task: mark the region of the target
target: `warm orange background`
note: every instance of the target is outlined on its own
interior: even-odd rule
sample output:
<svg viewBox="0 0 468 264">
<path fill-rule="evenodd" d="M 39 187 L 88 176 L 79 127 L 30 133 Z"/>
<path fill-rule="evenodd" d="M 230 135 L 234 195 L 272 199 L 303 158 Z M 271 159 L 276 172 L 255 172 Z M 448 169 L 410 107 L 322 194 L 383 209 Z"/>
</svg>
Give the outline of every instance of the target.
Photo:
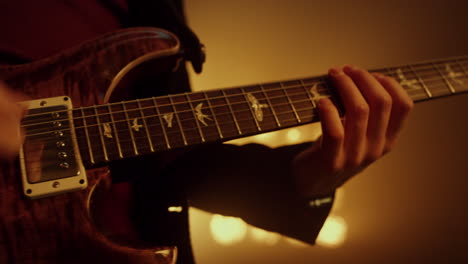
<svg viewBox="0 0 468 264">
<path fill-rule="evenodd" d="M 468 171 L 468 121 L 465 115 L 468 111 L 468 94 L 422 103 L 417 105 L 396 149 L 350 182 L 340 192 L 344 195 L 343 204 L 332 213 L 343 217 L 348 225 L 348 235 L 342 247 L 334 249 L 320 247 L 294 248 L 283 242 L 273 246 L 258 245 L 250 240 L 231 246 L 221 246 L 212 241 L 208 227 L 208 215 L 197 212 L 192 220 L 195 252 L 198 262 L 203 264 L 222 263 L 468 263 L 468 199 L 466 195 Z M 430 0 L 364 1 L 264 0 L 250 1 L 186 0 L 188 20 L 207 47 L 208 57 L 203 75 L 191 75 L 194 90 L 215 88 L 323 74 L 331 66 L 350 62 L 369 69 L 444 57 L 468 54 L 468 1 L 434 1 Z M 302 128 L 303 133 L 317 134 L 317 124 Z M 287 143 L 282 140 L 268 143 L 274 145 Z M 285 138 L 280 132 L 274 139 Z"/>
</svg>

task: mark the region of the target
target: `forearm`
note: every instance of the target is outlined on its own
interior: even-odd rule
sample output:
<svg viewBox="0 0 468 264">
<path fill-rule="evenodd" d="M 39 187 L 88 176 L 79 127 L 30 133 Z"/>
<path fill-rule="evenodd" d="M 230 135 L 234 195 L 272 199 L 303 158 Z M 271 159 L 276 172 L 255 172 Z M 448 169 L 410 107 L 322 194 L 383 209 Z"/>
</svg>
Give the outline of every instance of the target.
<svg viewBox="0 0 468 264">
<path fill-rule="evenodd" d="M 272 149 L 262 145 L 254 144 L 239 146 L 221 144 L 204 147 L 194 151 L 185 157 L 183 163 L 173 166 L 178 170 L 177 175 L 185 175 L 188 193 L 191 205 L 210 212 L 239 217 L 243 218 L 248 223 L 270 231 L 277 232 L 309 243 L 313 243 L 329 213 L 333 200 L 333 192 L 326 197 L 314 197 L 306 198 L 299 195 L 296 189 L 292 175 L 292 160 L 300 152 L 309 147 L 311 143 L 306 143 L 295 145 Z"/>
</svg>

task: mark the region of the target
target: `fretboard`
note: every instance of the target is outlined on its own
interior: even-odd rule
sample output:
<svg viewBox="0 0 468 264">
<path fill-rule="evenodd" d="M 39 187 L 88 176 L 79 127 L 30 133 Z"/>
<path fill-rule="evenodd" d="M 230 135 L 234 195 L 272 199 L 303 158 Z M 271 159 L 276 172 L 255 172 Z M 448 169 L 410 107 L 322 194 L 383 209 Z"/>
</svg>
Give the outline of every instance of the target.
<svg viewBox="0 0 468 264">
<path fill-rule="evenodd" d="M 326 75 L 322 76 L 224 89 L 173 95 L 78 108 L 73 110 L 74 125 L 82 158 L 85 164 L 90 165 L 162 151 L 181 148 L 198 144 L 229 140 L 319 121 L 316 109 L 317 101 L 323 97 L 329 97 L 342 109 L 339 98 Z M 371 71 L 394 77 L 406 90 L 415 102 L 451 95 L 468 92 L 468 56 L 381 69 Z"/>
</svg>

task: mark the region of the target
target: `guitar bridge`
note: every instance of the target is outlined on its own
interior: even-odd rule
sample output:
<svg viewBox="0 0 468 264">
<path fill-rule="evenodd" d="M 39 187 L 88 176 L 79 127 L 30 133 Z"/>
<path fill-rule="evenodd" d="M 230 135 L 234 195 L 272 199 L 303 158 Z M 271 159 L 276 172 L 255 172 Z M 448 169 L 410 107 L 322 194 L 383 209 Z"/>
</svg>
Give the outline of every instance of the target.
<svg viewBox="0 0 468 264">
<path fill-rule="evenodd" d="M 26 196 L 33 199 L 40 198 L 83 189 L 87 187 L 87 181 L 86 172 L 81 160 L 72 118 L 72 106 L 70 97 L 61 96 L 57 97 L 27 101 L 22 103 L 27 105 L 29 110 L 27 116 L 22 120 L 22 124 L 25 134 L 25 139 L 20 150 L 20 162 L 23 187 L 23 191 Z"/>
</svg>

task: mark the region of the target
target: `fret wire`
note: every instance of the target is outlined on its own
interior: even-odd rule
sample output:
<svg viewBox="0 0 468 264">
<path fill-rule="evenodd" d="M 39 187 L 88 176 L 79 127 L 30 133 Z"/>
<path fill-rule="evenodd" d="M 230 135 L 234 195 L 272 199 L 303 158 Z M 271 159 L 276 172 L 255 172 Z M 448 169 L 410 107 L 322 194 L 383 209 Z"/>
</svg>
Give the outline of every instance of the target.
<svg viewBox="0 0 468 264">
<path fill-rule="evenodd" d="M 422 86 L 429 98 L 432 98 L 432 94 L 427 87 L 424 82 L 419 76 L 415 70 L 414 70 L 413 66 L 409 65 L 409 67 L 412 71 Z"/>
<path fill-rule="evenodd" d="M 301 84 L 302 88 L 303 88 L 312 104 L 315 109 L 317 106 L 315 101 L 311 95 L 309 90 L 307 89 L 305 84 L 302 79 L 300 80 Z"/>
<path fill-rule="evenodd" d="M 449 59 L 434 60 L 431 62 L 437 63 L 435 62 L 449 61 L 454 59 L 452 58 L 447 58 Z M 466 56 L 461 56 L 459 57 L 456 58 L 462 59 L 466 59 Z M 59 113 L 62 112 L 64 113 L 71 110 L 62 110 L 64 111 L 59 111 Z M 162 98 L 167 97 L 169 96 L 161 96 L 157 98 Z M 131 100 L 126 102 L 129 102 L 127 103 L 133 102 L 136 100 Z M 94 106 L 89 106 L 87 107 L 83 107 L 86 108 L 90 108 Z M 110 103 L 111 105 L 114 104 L 118 104 L 116 103 Z M 40 114 L 33 114 L 35 115 L 31 115 L 31 116 L 38 115 Z M 150 99 L 143 99 L 146 100 L 152 100 Z M 400 66 L 400 68 L 403 67 L 405 66 Z M 428 70 L 430 67 L 431 66 L 428 66 Z M 424 63 L 420 63 L 418 64 L 422 64 Z M 397 68 L 399 67 L 395 67 L 393 68 Z M 414 65 L 416 65 L 415 63 Z M 287 86 L 286 88 L 288 88 Z"/>
<path fill-rule="evenodd" d="M 309 109 L 308 106 L 307 108 L 299 109 L 300 111 Z M 286 113 L 292 113 L 292 111 L 286 111 L 288 112 L 283 112 Z M 311 117 L 313 118 L 315 116 L 312 115 Z M 296 120 L 294 119 L 288 119 L 291 120 Z M 250 119 L 245 119 L 245 120 L 249 120 Z M 248 110 L 243 110 L 246 111 Z M 240 120 L 243 121 L 244 121 L 244 120 Z"/>
<path fill-rule="evenodd" d="M 468 72 L 466 67 L 461 63 L 460 62 L 459 60 L 456 60 L 456 63 L 459 64 L 459 65 L 464 73 L 466 78 L 468 79 Z M 466 82 L 463 86 L 463 90 L 467 90 L 468 89 L 468 85 L 466 85 Z M 466 61 L 466 58 L 465 59 Z"/>
<path fill-rule="evenodd" d="M 124 148 L 128 148 L 129 146 L 129 145 L 125 145 L 123 146 L 125 151 L 129 150 Z M 308 117 L 312 118 L 315 116 L 313 115 L 309 115 L 311 116 L 306 116 L 306 118 L 310 118 Z M 294 118 L 292 119 L 285 120 L 288 121 L 292 121 L 297 119 Z M 272 121 L 266 121 L 272 124 L 275 122 Z M 81 146 L 80 151 L 84 150 L 83 149 Z M 236 137 L 232 137 L 231 139 L 238 138 Z M 276 130 L 278 129 L 272 129 L 272 131 Z M 259 133 L 256 133 L 253 135 L 257 134 L 261 134 Z M 187 138 L 190 139 L 192 138 Z M 194 127 L 193 129 L 195 129 Z"/>
<path fill-rule="evenodd" d="M 321 94 L 326 94 L 323 92 L 327 92 L 330 90 L 326 89 L 320 89 L 322 90 L 317 90 L 321 92 Z M 193 111 L 191 110 L 187 110 L 183 111 L 179 111 L 175 113 L 182 113 L 190 111 Z M 270 97 L 274 99 L 278 98 L 282 98 L 285 96 L 278 96 L 274 97 Z M 113 113 L 117 114 L 119 113 L 123 113 L 123 111 L 116 111 Z M 33 124 L 29 124 L 26 126 L 42 124 L 40 123 L 35 123 Z M 233 105 L 246 103 L 244 102 L 240 102 L 242 103 L 236 103 L 230 105 Z M 153 107 L 144 107 L 142 109 L 150 109 Z M 63 119 L 61 120 L 56 120 L 59 121 L 68 121 L 68 119 Z M 100 113 L 96 114 L 100 116 L 106 115 L 105 113 L 103 114 L 98 114 Z M 295 86 L 293 87 L 289 87 L 292 88 L 297 88 L 301 86 Z M 234 94 L 234 96 L 238 96 L 242 94 L 240 94 Z M 134 101 L 126 101 L 126 103 L 129 103 Z M 167 105 L 163 105 L 161 106 L 166 106 L 171 105 L 169 104 Z M 221 105 L 224 106 L 228 106 L 228 104 L 224 104 L 226 105 Z M 275 91 L 278 89 L 271 89 Z M 116 105 L 114 104 L 108 104 L 111 105 Z M 291 95 L 295 95 L 297 94 L 293 94 Z M 100 106 L 104 106 L 106 105 L 102 105 Z M 176 104 L 175 104 L 173 105 L 178 105 Z M 48 123 L 46 122 L 45 122 L 43 123 Z M 23 126 L 21 127 L 26 127 L 24 126 Z"/>
<path fill-rule="evenodd" d="M 294 113 L 293 112 L 292 110 L 291 110 L 287 111 L 285 111 L 280 114 Z M 308 107 L 307 108 L 303 108 L 299 109 L 300 111 L 312 109 Z M 239 121 L 247 121 L 251 119 L 249 118 L 247 119 L 239 119 Z M 186 129 L 186 131 L 195 130 L 196 130 L 196 128 L 192 128 L 190 129 Z M 294 120 L 298 121 L 294 118 L 292 119 L 288 119 L 285 121 L 290 121 Z M 172 133 L 179 133 L 175 131 L 172 132 L 168 132 L 169 134 Z M 264 117 L 269 117 L 273 115 L 267 115 Z M 231 123 L 229 122 L 225 122 L 225 124 Z M 249 128 L 253 127 L 254 126 L 250 126 Z M 312 117 L 313 117 L 313 115 L 309 116 Z M 247 111 L 249 110 L 245 110 L 243 111 Z M 223 124 L 222 122 L 221 125 Z M 228 113 L 227 111 L 226 113 Z"/>
<path fill-rule="evenodd" d="M 426 84 L 428 80 L 432 80 L 430 81 L 437 80 L 441 80 L 442 78 L 437 75 L 437 77 L 434 76 L 434 74 L 429 74 L 431 75 L 421 75 L 420 74 L 421 78 L 425 78 L 426 80 Z M 441 72 L 444 77 L 446 77 L 447 74 L 443 74 L 443 72 Z"/>
<path fill-rule="evenodd" d="M 142 119 L 145 129 L 147 136 L 148 143 L 150 148 L 150 151 L 153 152 L 155 151 L 154 148 L 151 137 L 146 120 L 145 116 L 144 115 L 140 101 L 140 100 L 137 99 L 136 101 L 139 109 L 140 115 Z"/>
<path fill-rule="evenodd" d="M 450 82 L 446 77 L 439 69 L 436 64 L 432 63 L 433 68 L 437 69 L 436 70 L 441 76 L 445 82 L 449 89 L 449 90 L 453 95 L 456 92 L 453 86 L 452 86 Z"/>
<path fill-rule="evenodd" d="M 115 140 L 117 147 L 120 159 L 121 158 L 123 158 L 122 147 L 121 149 L 120 142 L 117 130 L 115 121 L 113 117 L 112 110 L 110 105 L 107 105 L 108 110 L 112 125 L 114 129 Z"/>
<path fill-rule="evenodd" d="M 314 115 L 312 114 L 309 115 L 304 117 L 309 118 L 314 118 Z M 296 121 L 296 119 L 294 118 L 292 119 L 288 119 L 284 121 Z M 267 124 L 274 124 L 274 122 L 272 121 L 267 121 Z M 232 139 L 237 138 L 236 135 L 235 137 L 229 138 L 227 139 Z M 186 138 L 189 139 L 196 139 L 195 137 L 191 138 L 191 137 Z M 254 133 L 253 135 L 262 134 L 260 133 Z M 279 129 L 279 128 L 277 129 L 272 129 L 271 131 L 274 131 Z M 252 126 L 248 128 L 253 128 L 253 126 Z M 84 148 L 80 148 L 80 152 L 82 149 Z M 195 144 L 197 145 L 200 143 Z M 191 128 L 194 129 L 196 128 Z M 207 134 L 210 135 L 212 134 Z M 271 130 L 267 130 L 269 131 Z M 267 132 L 266 130 L 265 132 Z M 213 135 L 215 135 L 214 133 Z"/>
<path fill-rule="evenodd" d="M 93 164 L 95 164 L 94 156 L 92 151 L 91 144 L 89 136 L 87 124 L 83 108 L 81 108 L 81 113 L 83 120 L 83 125 L 86 137 L 87 145 L 88 145 L 88 149 L 90 157 L 90 162 Z"/>
<path fill-rule="evenodd" d="M 394 71 L 392 72 L 388 69 L 387 68 L 388 74 L 388 75 L 392 75 L 396 72 Z M 96 114 L 99 115 L 104 115 L 102 114 Z M 277 89 L 273 89 L 271 90 L 275 90 Z M 129 102 L 131 102 L 130 100 Z M 30 123 L 29 125 L 31 125 Z M 28 126 L 27 124 L 26 126 Z"/>
<path fill-rule="evenodd" d="M 155 97 L 152 97 L 152 101 L 156 111 L 158 118 L 159 116 L 160 123 L 166 143 L 167 149 L 171 150 L 171 146 L 169 140 L 167 136 L 167 133 L 163 123 L 162 116 L 159 110 L 159 108 L 157 104 L 156 99 Z"/>
<path fill-rule="evenodd" d="M 280 91 L 284 89 L 295 88 L 299 87 L 297 86 L 288 86 L 286 87 L 268 90 L 271 91 Z M 109 104 L 104 104 L 101 106 L 105 106 L 109 105 L 110 106 L 118 104 L 119 103 L 107 103 Z M 58 113 L 65 113 L 72 110 L 64 110 L 62 111 L 55 111 Z M 137 102 L 135 101 L 137 100 L 129 100 L 124 102 L 128 103 Z M 225 99 L 226 96 L 222 96 L 224 97 L 211 98 L 214 99 Z M 161 99 L 169 96 L 159 96 L 155 98 Z M 242 95 L 242 93 L 238 93 L 240 94 L 234 94 L 227 96 L 235 96 Z M 148 99 L 141 99 L 141 101 L 148 101 L 153 100 L 150 98 Z M 228 88 L 226 89 L 220 89 L 219 91 L 229 90 L 232 88 Z M 87 107 L 83 107 L 83 109 L 91 108 L 95 106 L 89 106 Z M 33 114 L 29 116 L 34 116 L 43 114 L 45 113 L 41 113 L 39 114 Z M 168 106 L 172 104 L 166 104 L 164 105 L 160 105 L 163 106 Z M 117 113 L 121 113 L 119 112 L 114 112 Z M 105 115 L 103 114 L 98 114 L 101 115 Z M 61 121 L 65 121 L 65 118 L 64 120 Z"/>
<path fill-rule="evenodd" d="M 284 90 L 282 90 L 284 94 L 285 94 L 288 101 L 292 109 L 294 114 L 296 117 L 298 123 L 301 123 L 301 120 L 288 94 L 284 88 L 284 86 L 282 82 L 279 83 L 281 87 Z"/>
<path fill-rule="evenodd" d="M 283 112 L 281 114 L 289 113 L 293 113 L 293 111 L 291 110 Z M 302 111 L 303 110 L 307 110 L 311 108 L 308 107 L 306 108 L 305 108 L 298 109 Z M 248 119 L 242 119 L 238 121 L 245 121 L 250 120 L 250 118 Z M 288 119 L 288 121 L 292 120 L 296 120 L 297 121 L 295 118 L 293 119 Z M 266 115 L 266 117 L 270 117 L 272 115 Z M 174 131 L 175 132 L 169 132 L 169 134 L 172 133 L 178 133 Z M 192 130 L 196 130 L 196 128 L 192 128 Z M 187 129 L 188 132 L 191 129 Z M 231 122 L 226 122 L 226 124 L 229 123 Z M 243 111 L 248 111 L 246 110 L 245 110 Z"/>
<path fill-rule="evenodd" d="M 101 124 L 99 117 L 98 115 L 97 117 L 98 112 L 97 109 L 97 105 L 94 106 L 94 111 L 96 115 L 96 119 L 98 128 L 99 134 L 100 137 L 103 150 L 104 157 L 106 161 L 110 161 L 109 160 L 106 147 L 105 145 L 105 141 L 104 141 L 102 129 Z"/>
<path fill-rule="evenodd" d="M 224 90 L 222 90 L 222 94 L 224 95 L 224 99 L 226 100 L 228 108 L 229 108 L 233 119 L 235 124 L 238 131 L 238 134 L 241 135 L 242 135 L 242 132 L 236 118 L 230 102 Z"/>
<path fill-rule="evenodd" d="M 468 79 L 468 71 L 467 70 L 462 63 L 461 64 L 459 60 L 455 60 L 456 62 L 461 68 L 464 72 Z"/>
<path fill-rule="evenodd" d="M 460 67 L 462 67 L 462 68 L 465 72 L 466 75 L 466 71 L 463 65 L 461 64 L 460 63 Z M 98 125 L 99 131 L 101 131 L 101 126 Z M 96 116 L 100 115 L 98 114 L 98 112 Z M 100 133 L 101 135 L 102 138 L 102 133 Z M 443 74 L 442 77 L 444 77 L 445 78 Z M 103 146 L 105 147 L 104 144 Z M 421 78 L 420 76 L 419 78 Z M 97 118 L 98 120 L 98 117 Z"/>
<path fill-rule="evenodd" d="M 282 112 L 281 114 L 293 113 L 294 112 L 290 110 L 288 111 Z M 306 107 L 308 108 L 302 108 L 298 110 L 302 110 L 300 111 L 304 110 L 307 110 L 311 108 Z M 246 121 L 250 120 L 250 118 L 248 119 L 242 119 L 239 121 Z M 168 132 L 169 134 L 172 133 L 179 133 L 175 131 L 173 132 Z M 269 117 L 272 115 L 267 115 L 264 117 Z M 293 119 L 287 119 L 290 120 L 296 120 L 295 118 Z M 226 124 L 229 123 L 231 122 L 226 122 Z M 194 127 L 192 130 L 195 129 Z M 191 129 L 186 130 L 188 131 Z M 246 111 L 248 110 L 243 110 Z M 117 120 L 116 122 L 118 122 Z"/>
<path fill-rule="evenodd" d="M 252 116 L 253 119 L 256 125 L 258 131 L 261 131 L 262 130 L 259 124 L 255 114 L 253 111 L 252 106 L 253 105 L 249 104 L 249 99 L 247 98 L 247 94 L 245 92 L 244 88 L 240 87 L 242 88 L 240 88 L 243 94 L 247 104 L 249 105 L 248 107 Z"/>
<path fill-rule="evenodd" d="M 442 62 L 437 65 L 438 64 L 432 63 L 431 64 L 431 68 L 434 68 L 434 66 L 441 76 L 446 79 L 447 77 L 448 71 L 447 74 L 445 74 L 436 66 L 438 66 L 442 68 L 442 64 L 448 66 L 455 65 L 456 62 L 454 61 L 452 62 L 446 62 L 442 63 Z M 434 76 L 434 74 L 425 75 L 421 75 L 420 73 L 421 78 L 423 78 L 429 76 L 428 79 L 431 79 L 432 76 Z M 428 71 L 425 71 L 422 73 L 426 72 Z M 427 84 L 427 79 L 426 82 Z M 462 69 L 463 71 L 463 68 Z"/>
<path fill-rule="evenodd" d="M 401 66 L 397 68 L 384 68 L 387 72 L 386 76 L 387 75 L 393 78 L 405 89 L 408 94 L 412 89 L 408 88 L 406 85 L 402 85 L 401 83 L 402 81 L 397 75 L 397 69 L 398 69 L 402 70 L 400 69 L 405 66 Z M 421 93 L 423 94 L 424 98 L 427 98 L 427 96 L 425 92 Z M 416 93 L 420 94 L 421 92 L 419 88 L 418 90 L 417 88 Z M 403 73 L 407 73 L 409 72 L 405 72 Z M 412 98 L 413 100 L 415 99 L 413 98 Z"/>
<path fill-rule="evenodd" d="M 206 92 L 202 92 L 204 95 L 204 97 L 206 100 L 212 115 L 217 129 L 219 134 L 220 139 L 223 139 L 224 136 L 223 135 L 220 127 L 216 116 L 214 112 L 213 107 L 208 97 Z"/>
<path fill-rule="evenodd" d="M 185 96 L 188 101 L 189 105 L 192 110 L 192 113 L 200 135 L 202 142 L 205 142 L 205 139 L 201 126 L 200 126 L 198 118 L 196 116 L 195 111 L 194 111 L 192 102 L 189 96 L 188 97 L 188 93 L 185 93 Z"/>
<path fill-rule="evenodd" d="M 426 69 L 430 70 L 431 68 L 430 63 L 452 63 L 454 60 L 454 58 L 449 58 L 445 59 L 434 60 L 426 62 L 422 62 L 411 64 L 415 67 L 418 67 L 421 72 L 421 69 Z M 399 69 L 407 67 L 407 65 L 401 65 L 392 67 L 394 69 Z M 467 56 L 462 56 L 458 59 L 461 59 Z M 424 65 L 422 66 L 416 66 L 418 65 Z M 402 72 L 405 73 L 409 73 L 407 72 Z"/>
<path fill-rule="evenodd" d="M 435 63 L 436 62 L 432 62 L 432 65 L 427 64 L 424 64 L 424 66 L 419 66 L 419 70 L 422 74 L 423 73 L 430 71 L 432 70 L 430 70 Z M 449 61 L 445 60 L 445 61 L 442 60 L 436 63 L 441 64 L 449 65 L 455 63 L 455 61 Z M 421 75 L 420 73 L 420 77 L 422 78 L 426 77 L 426 75 Z M 442 73 L 442 77 L 446 77 L 447 76 Z M 423 71 L 420 70 L 421 68 L 425 70 Z M 431 74 L 427 76 L 434 76 Z M 426 82 L 427 84 L 427 79 Z"/>
<path fill-rule="evenodd" d="M 114 121 L 114 123 L 122 122 L 126 122 L 128 120 L 120 120 L 118 121 Z M 442 81 L 441 79 L 437 79 L 437 81 Z M 221 114 L 229 113 L 231 112 L 225 112 Z M 249 110 L 241 110 L 244 111 L 251 111 Z M 303 100 L 305 101 L 309 101 L 308 98 L 307 100 Z M 287 104 L 281 104 L 284 105 L 289 105 Z M 192 120 L 191 118 L 190 120 Z M 159 116 L 160 118 L 160 115 Z"/>
<path fill-rule="evenodd" d="M 430 82 L 438 81 L 442 81 L 443 83 L 443 78 L 439 77 L 435 77 L 433 78 L 426 78 L 426 79 L 425 83 L 428 84 Z M 425 77 L 427 76 L 423 76 L 421 77 Z M 399 79 L 397 78 L 396 78 L 394 79 Z"/>
<path fill-rule="evenodd" d="M 139 151 L 138 151 L 133 132 L 130 122 L 131 122 L 129 117 L 128 112 L 125 105 L 125 102 L 122 102 L 122 105 L 123 111 L 127 120 L 127 122 L 128 130 L 129 130 L 132 141 L 132 144 L 134 149 L 134 153 L 135 155 L 139 155 Z"/>
<path fill-rule="evenodd" d="M 267 124 L 274 124 L 274 121 L 267 121 Z M 186 139 L 197 139 L 194 137 L 189 137 Z M 295 118 L 293 119 L 285 120 L 288 121 L 296 120 Z M 254 128 L 254 126 L 249 126 L 249 128 Z M 313 117 L 313 115 L 309 115 L 311 116 L 305 116 L 308 117 Z M 217 135 L 215 134 L 207 134 L 210 135 Z M 278 130 L 278 128 L 276 129 L 271 129 L 274 130 Z M 260 133 L 253 133 L 256 134 L 262 134 Z M 195 128 L 192 128 L 192 130 L 195 130 Z M 236 138 L 236 136 L 232 137 L 235 138 Z M 124 149 L 124 150 L 128 150 L 126 149 Z M 200 143 L 195 143 L 198 144 Z M 128 146 L 126 147 L 127 148 L 128 148 Z M 123 147 L 125 148 L 125 146 Z"/>
<path fill-rule="evenodd" d="M 158 116 L 160 119 L 162 115 L 158 112 L 156 115 L 148 116 L 149 117 L 153 117 Z M 239 111 L 234 111 L 234 113 L 242 113 L 240 112 L 250 111 L 248 110 L 241 110 Z M 277 105 L 277 106 L 290 105 L 289 102 L 288 103 L 278 104 Z M 115 123 L 125 122 L 128 120 L 118 120 L 120 121 L 115 121 Z M 309 100 L 310 99 L 306 99 L 302 100 L 297 102 L 308 102 Z M 232 114 L 233 112 L 231 110 L 228 112 L 224 112 L 220 114 L 227 114 L 225 113 Z M 193 119 L 183 119 L 185 120 L 180 120 L 182 121 L 191 120 Z M 225 105 L 220 105 L 223 106 L 228 106 L 227 104 Z M 294 113 L 292 110 L 291 113 Z M 218 107 L 220 106 L 216 106 L 214 107 Z M 282 97 L 284 97 L 283 95 Z M 279 98 L 278 96 L 277 98 Z M 116 111 L 115 113 L 117 113 Z"/>
<path fill-rule="evenodd" d="M 183 141 L 185 146 L 189 145 L 188 144 L 181 122 L 179 118 L 179 116 L 176 109 L 172 98 L 174 97 L 170 96 L 168 97 L 172 106 L 173 111 L 179 126 L 179 130 L 180 130 Z"/>
<path fill-rule="evenodd" d="M 268 103 L 273 114 L 275 120 L 278 127 L 281 127 L 281 124 L 277 116 L 276 111 L 273 106 L 273 105 L 270 100 L 269 97 L 265 91 L 265 90 L 262 84 L 259 85 L 264 96 Z"/>
<path fill-rule="evenodd" d="M 100 126 L 97 127 L 102 128 Z"/>
</svg>

